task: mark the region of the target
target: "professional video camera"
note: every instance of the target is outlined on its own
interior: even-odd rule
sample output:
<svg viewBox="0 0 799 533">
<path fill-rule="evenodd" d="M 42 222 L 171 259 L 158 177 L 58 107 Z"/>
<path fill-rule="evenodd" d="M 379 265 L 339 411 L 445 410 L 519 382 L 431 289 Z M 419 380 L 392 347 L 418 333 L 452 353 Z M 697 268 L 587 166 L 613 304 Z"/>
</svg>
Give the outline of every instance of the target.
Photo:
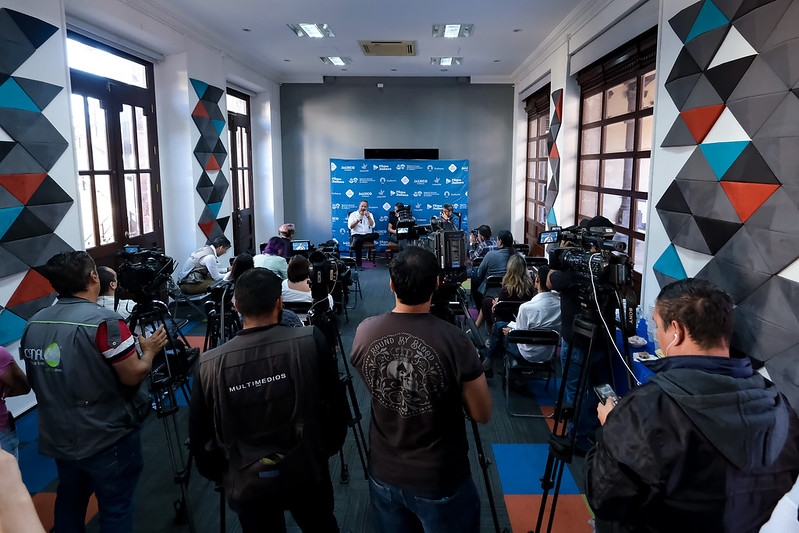
<svg viewBox="0 0 799 533">
<path fill-rule="evenodd" d="M 321 247 L 309 255 L 309 261 L 312 267 L 311 280 L 311 290 L 314 306 L 320 301 L 322 309 L 316 309 L 317 313 L 328 309 L 327 298 L 328 294 L 332 295 L 334 301 L 337 305 L 346 306 L 348 301 L 349 287 L 352 283 L 350 268 L 341 260 L 335 251 L 322 251 Z"/>
<path fill-rule="evenodd" d="M 162 298 L 166 283 L 175 268 L 175 263 L 173 259 L 165 255 L 160 248 L 146 249 L 140 249 L 132 247 L 127 247 L 116 254 L 123 260 L 118 269 L 118 279 L 120 286 L 132 294 L 132 299 L 138 304 L 148 302 Z"/>
<path fill-rule="evenodd" d="M 398 220 L 397 223 L 397 240 L 414 240 L 418 238 L 419 234 L 416 229 L 416 220 L 412 214 L 410 205 L 406 205 L 399 203 L 396 205 L 395 212 Z"/>
</svg>

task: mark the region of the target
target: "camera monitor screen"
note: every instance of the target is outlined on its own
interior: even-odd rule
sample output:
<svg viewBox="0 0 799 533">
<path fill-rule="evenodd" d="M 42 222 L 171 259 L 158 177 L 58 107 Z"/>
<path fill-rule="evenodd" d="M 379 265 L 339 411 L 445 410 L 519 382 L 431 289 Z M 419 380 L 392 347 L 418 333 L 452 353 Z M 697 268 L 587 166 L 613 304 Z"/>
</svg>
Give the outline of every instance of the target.
<svg viewBox="0 0 799 533">
<path fill-rule="evenodd" d="M 407 234 L 409 231 L 409 227 L 398 227 L 397 229 L 397 233 L 400 234 Z"/>
<path fill-rule="evenodd" d="M 310 240 L 292 240 L 292 251 L 308 251 L 310 244 Z"/>
<path fill-rule="evenodd" d="M 137 253 L 139 250 L 139 246 L 135 245 L 126 245 L 123 250 L 127 253 Z"/>
<path fill-rule="evenodd" d="M 541 232 L 539 235 L 539 244 L 544 244 L 557 243 L 558 239 L 559 231 L 551 231 L 549 232 Z"/>
</svg>

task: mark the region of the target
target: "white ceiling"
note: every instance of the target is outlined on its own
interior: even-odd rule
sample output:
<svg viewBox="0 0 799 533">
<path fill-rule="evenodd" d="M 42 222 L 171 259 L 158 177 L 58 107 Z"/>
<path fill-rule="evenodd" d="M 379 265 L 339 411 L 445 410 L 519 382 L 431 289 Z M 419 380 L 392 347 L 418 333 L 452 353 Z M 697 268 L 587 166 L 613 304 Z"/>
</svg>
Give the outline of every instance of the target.
<svg viewBox="0 0 799 533">
<path fill-rule="evenodd" d="M 192 34 L 202 33 L 201 41 L 214 43 L 255 70 L 262 71 L 279 82 L 296 81 L 318 81 L 325 76 L 467 76 L 483 81 L 511 81 L 511 74 L 580 3 L 591 3 L 595 0 L 378 0 L 133 0 L 128 4 L 156 15 L 161 20 L 179 21 L 183 31 L 190 29 Z M 357 40 L 416 40 L 417 53 L 416 57 L 365 57 L 359 48 Z M 328 23 L 336 37 L 322 39 L 298 38 L 286 25 L 299 22 Z M 469 38 L 448 39 L 431 37 L 433 23 L 473 23 L 473 33 Z M 463 56 L 463 65 L 449 67 L 444 73 L 439 65 L 431 65 L 430 58 L 436 56 Z M 352 65 L 337 67 L 320 62 L 319 56 L 346 56 L 352 58 Z M 83 0 L 65 0 L 68 14 L 71 5 Z"/>
</svg>

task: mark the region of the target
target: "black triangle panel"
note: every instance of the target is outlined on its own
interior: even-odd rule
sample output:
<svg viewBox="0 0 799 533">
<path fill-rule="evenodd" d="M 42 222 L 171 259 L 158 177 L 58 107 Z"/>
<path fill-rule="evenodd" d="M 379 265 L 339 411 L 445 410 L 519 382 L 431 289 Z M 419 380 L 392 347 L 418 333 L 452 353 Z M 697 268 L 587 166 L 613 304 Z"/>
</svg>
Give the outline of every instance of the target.
<svg viewBox="0 0 799 533">
<path fill-rule="evenodd" d="M 657 280 L 660 288 L 662 288 L 671 283 L 678 281 L 677 279 L 667 275 L 657 270 L 654 270 L 654 273 Z"/>
<path fill-rule="evenodd" d="M 705 241 L 693 215 L 685 224 L 685 226 L 672 239 L 673 244 L 687 249 L 710 255 L 710 249 Z M 681 214 L 674 213 L 675 217 L 683 216 Z"/>
<path fill-rule="evenodd" d="M 229 222 L 230 218 L 231 217 L 228 216 L 217 219 L 217 223 L 218 223 L 223 232 L 225 231 Z"/>
<path fill-rule="evenodd" d="M 706 77 L 722 99 L 726 102 L 756 56 L 752 55 L 734 60 L 717 66 L 704 72 Z"/>
<path fill-rule="evenodd" d="M 757 6 L 749 7 L 753 4 L 761 3 L 759 0 L 748 0 L 742 4 L 733 22 L 734 26 L 757 52 L 762 52 L 763 47 L 793 0 L 778 0 Z"/>
<path fill-rule="evenodd" d="M 670 147 L 693 146 L 697 145 L 696 140 L 684 121 L 682 117 L 678 115 L 669 131 L 660 146 L 665 148 Z"/>
<path fill-rule="evenodd" d="M 30 320 L 31 317 L 40 310 L 50 306 L 56 300 L 56 294 L 52 292 L 52 294 L 45 296 L 8 308 L 9 311 L 26 320 Z"/>
<path fill-rule="evenodd" d="M 697 2 L 682 10 L 669 20 L 669 23 L 675 33 L 680 39 L 684 43 L 688 36 L 701 10 L 703 3 L 701 2 Z"/>
<path fill-rule="evenodd" d="M 721 181 L 727 181 L 776 184 L 780 183 L 763 158 L 753 143 L 749 143 L 738 158 L 734 162 L 723 176 Z"/>
<path fill-rule="evenodd" d="M 732 298 L 735 303 L 739 303 L 749 296 L 767 281 L 772 275 L 760 272 L 753 272 L 739 266 L 714 259 L 709 262 L 697 273 L 696 278 L 711 281 L 727 292 Z"/>
<path fill-rule="evenodd" d="M 218 104 L 208 105 L 207 103 L 209 118 L 213 120 L 221 120 L 226 122 L 226 118 L 222 112 Z"/>
<path fill-rule="evenodd" d="M 2 161 L 5 157 L 17 144 L 16 142 L 12 141 L 0 141 L 0 161 Z"/>
<path fill-rule="evenodd" d="M 209 85 L 204 94 L 202 100 L 214 103 L 218 103 L 224 94 L 223 90 L 217 87 Z"/>
<path fill-rule="evenodd" d="M 685 110 L 684 106 L 687 100 L 701 76 L 701 73 L 696 74 L 680 78 L 665 84 L 665 88 L 671 97 L 677 108 L 681 111 Z"/>
<path fill-rule="evenodd" d="M 23 33 L 34 47 L 38 49 L 41 45 L 49 39 L 58 29 L 57 27 L 41 20 L 20 12 L 9 9 L 5 9 L 9 16 Z"/>
<path fill-rule="evenodd" d="M 691 214 L 691 211 L 685 199 L 681 190 L 676 181 L 673 181 L 669 186 L 659 201 L 656 206 L 657 209 L 671 212 Z"/>
<path fill-rule="evenodd" d="M 0 74 L 10 75 L 18 69 L 36 50 L 36 48 L 25 35 L 14 20 L 10 15 L 11 10 L 5 9 L 0 9 L 0 33 L 3 39 L 3 54 L 0 54 Z"/>
<path fill-rule="evenodd" d="M 64 89 L 60 86 L 51 84 L 37 80 L 28 79 L 26 78 L 14 77 L 14 79 L 40 110 L 44 110 L 55 97 Z"/>
<path fill-rule="evenodd" d="M 686 224 L 692 219 L 690 214 L 671 212 L 658 209 L 658 215 L 665 229 L 668 236 L 672 240 L 685 231 Z"/>
<path fill-rule="evenodd" d="M 674 64 L 665 83 L 667 84 L 678 79 L 688 76 L 701 73 L 702 70 L 691 55 L 686 48 L 682 48 L 676 59 Z"/>
<path fill-rule="evenodd" d="M 698 216 L 694 216 L 698 226 L 708 246 L 711 255 L 715 255 L 744 224 L 714 219 Z"/>
<path fill-rule="evenodd" d="M 223 154 L 227 155 L 227 151 L 223 142 L 221 138 L 219 138 L 214 146 L 213 150 L 212 151 L 215 155 L 219 154 Z"/>
<path fill-rule="evenodd" d="M 706 69 L 717 52 L 727 35 L 730 25 L 728 24 L 713 29 L 698 36 L 684 45 L 701 69 Z"/>
<path fill-rule="evenodd" d="M 27 208 L 23 208 L 22 210 L 4 235 L 0 238 L 0 242 L 4 243 L 44 235 L 52 232 L 53 230 L 37 217 Z"/>
<path fill-rule="evenodd" d="M 206 187 L 201 187 L 197 186 L 196 190 L 198 194 L 201 198 L 205 204 L 212 203 L 210 199 L 214 191 L 214 186 Z"/>
<path fill-rule="evenodd" d="M 0 245 L 0 278 L 27 271 L 29 269 L 28 265 L 23 262 L 12 253 L 8 251 Z"/>
<path fill-rule="evenodd" d="M 716 6 L 724 15 L 728 20 L 732 20 L 736 13 L 739 9 L 743 1 L 744 0 L 713 0 L 713 2 Z"/>
<path fill-rule="evenodd" d="M 208 175 L 207 172 L 204 171 L 201 175 L 196 186 L 198 189 L 202 187 L 213 187 L 214 183 L 213 182 Z"/>
<path fill-rule="evenodd" d="M 45 224 L 50 230 L 54 232 L 72 206 L 73 202 L 69 201 L 64 203 L 56 204 L 41 205 L 41 206 L 28 204 L 25 209 L 31 213 Z"/>
<path fill-rule="evenodd" d="M 753 10 L 771 3 L 776 0 L 743 0 L 739 8 L 735 13 L 734 17 L 727 17 L 731 19 L 730 20 L 739 18 L 747 14 Z"/>
<path fill-rule="evenodd" d="M 224 187 L 220 186 L 215 186 L 212 191 L 208 198 L 208 202 L 206 202 L 210 204 L 217 203 L 223 201 L 225 194 L 227 190 L 227 186 Z"/>
<path fill-rule="evenodd" d="M 215 223 L 212 228 L 209 236 L 208 239 L 209 242 L 212 242 L 219 237 L 220 237 L 224 236 L 224 232 L 218 223 Z"/>
<path fill-rule="evenodd" d="M 26 205 L 31 206 L 36 206 L 54 204 L 72 203 L 74 200 L 48 174 L 30 198 Z"/>
<path fill-rule="evenodd" d="M 66 242 L 54 233 L 49 233 L 45 235 L 3 243 L 2 247 L 32 268 L 42 267 L 53 255 L 57 253 L 74 250 Z"/>
</svg>

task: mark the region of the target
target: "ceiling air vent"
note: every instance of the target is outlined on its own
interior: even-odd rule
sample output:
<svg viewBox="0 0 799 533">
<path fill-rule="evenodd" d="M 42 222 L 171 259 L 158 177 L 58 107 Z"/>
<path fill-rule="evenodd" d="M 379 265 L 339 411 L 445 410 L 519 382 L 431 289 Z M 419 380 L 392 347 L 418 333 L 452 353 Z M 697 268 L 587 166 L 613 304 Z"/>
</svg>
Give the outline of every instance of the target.
<svg viewBox="0 0 799 533">
<path fill-rule="evenodd" d="M 416 56 L 415 41 L 371 41 L 359 40 L 358 43 L 365 56 Z"/>
</svg>

